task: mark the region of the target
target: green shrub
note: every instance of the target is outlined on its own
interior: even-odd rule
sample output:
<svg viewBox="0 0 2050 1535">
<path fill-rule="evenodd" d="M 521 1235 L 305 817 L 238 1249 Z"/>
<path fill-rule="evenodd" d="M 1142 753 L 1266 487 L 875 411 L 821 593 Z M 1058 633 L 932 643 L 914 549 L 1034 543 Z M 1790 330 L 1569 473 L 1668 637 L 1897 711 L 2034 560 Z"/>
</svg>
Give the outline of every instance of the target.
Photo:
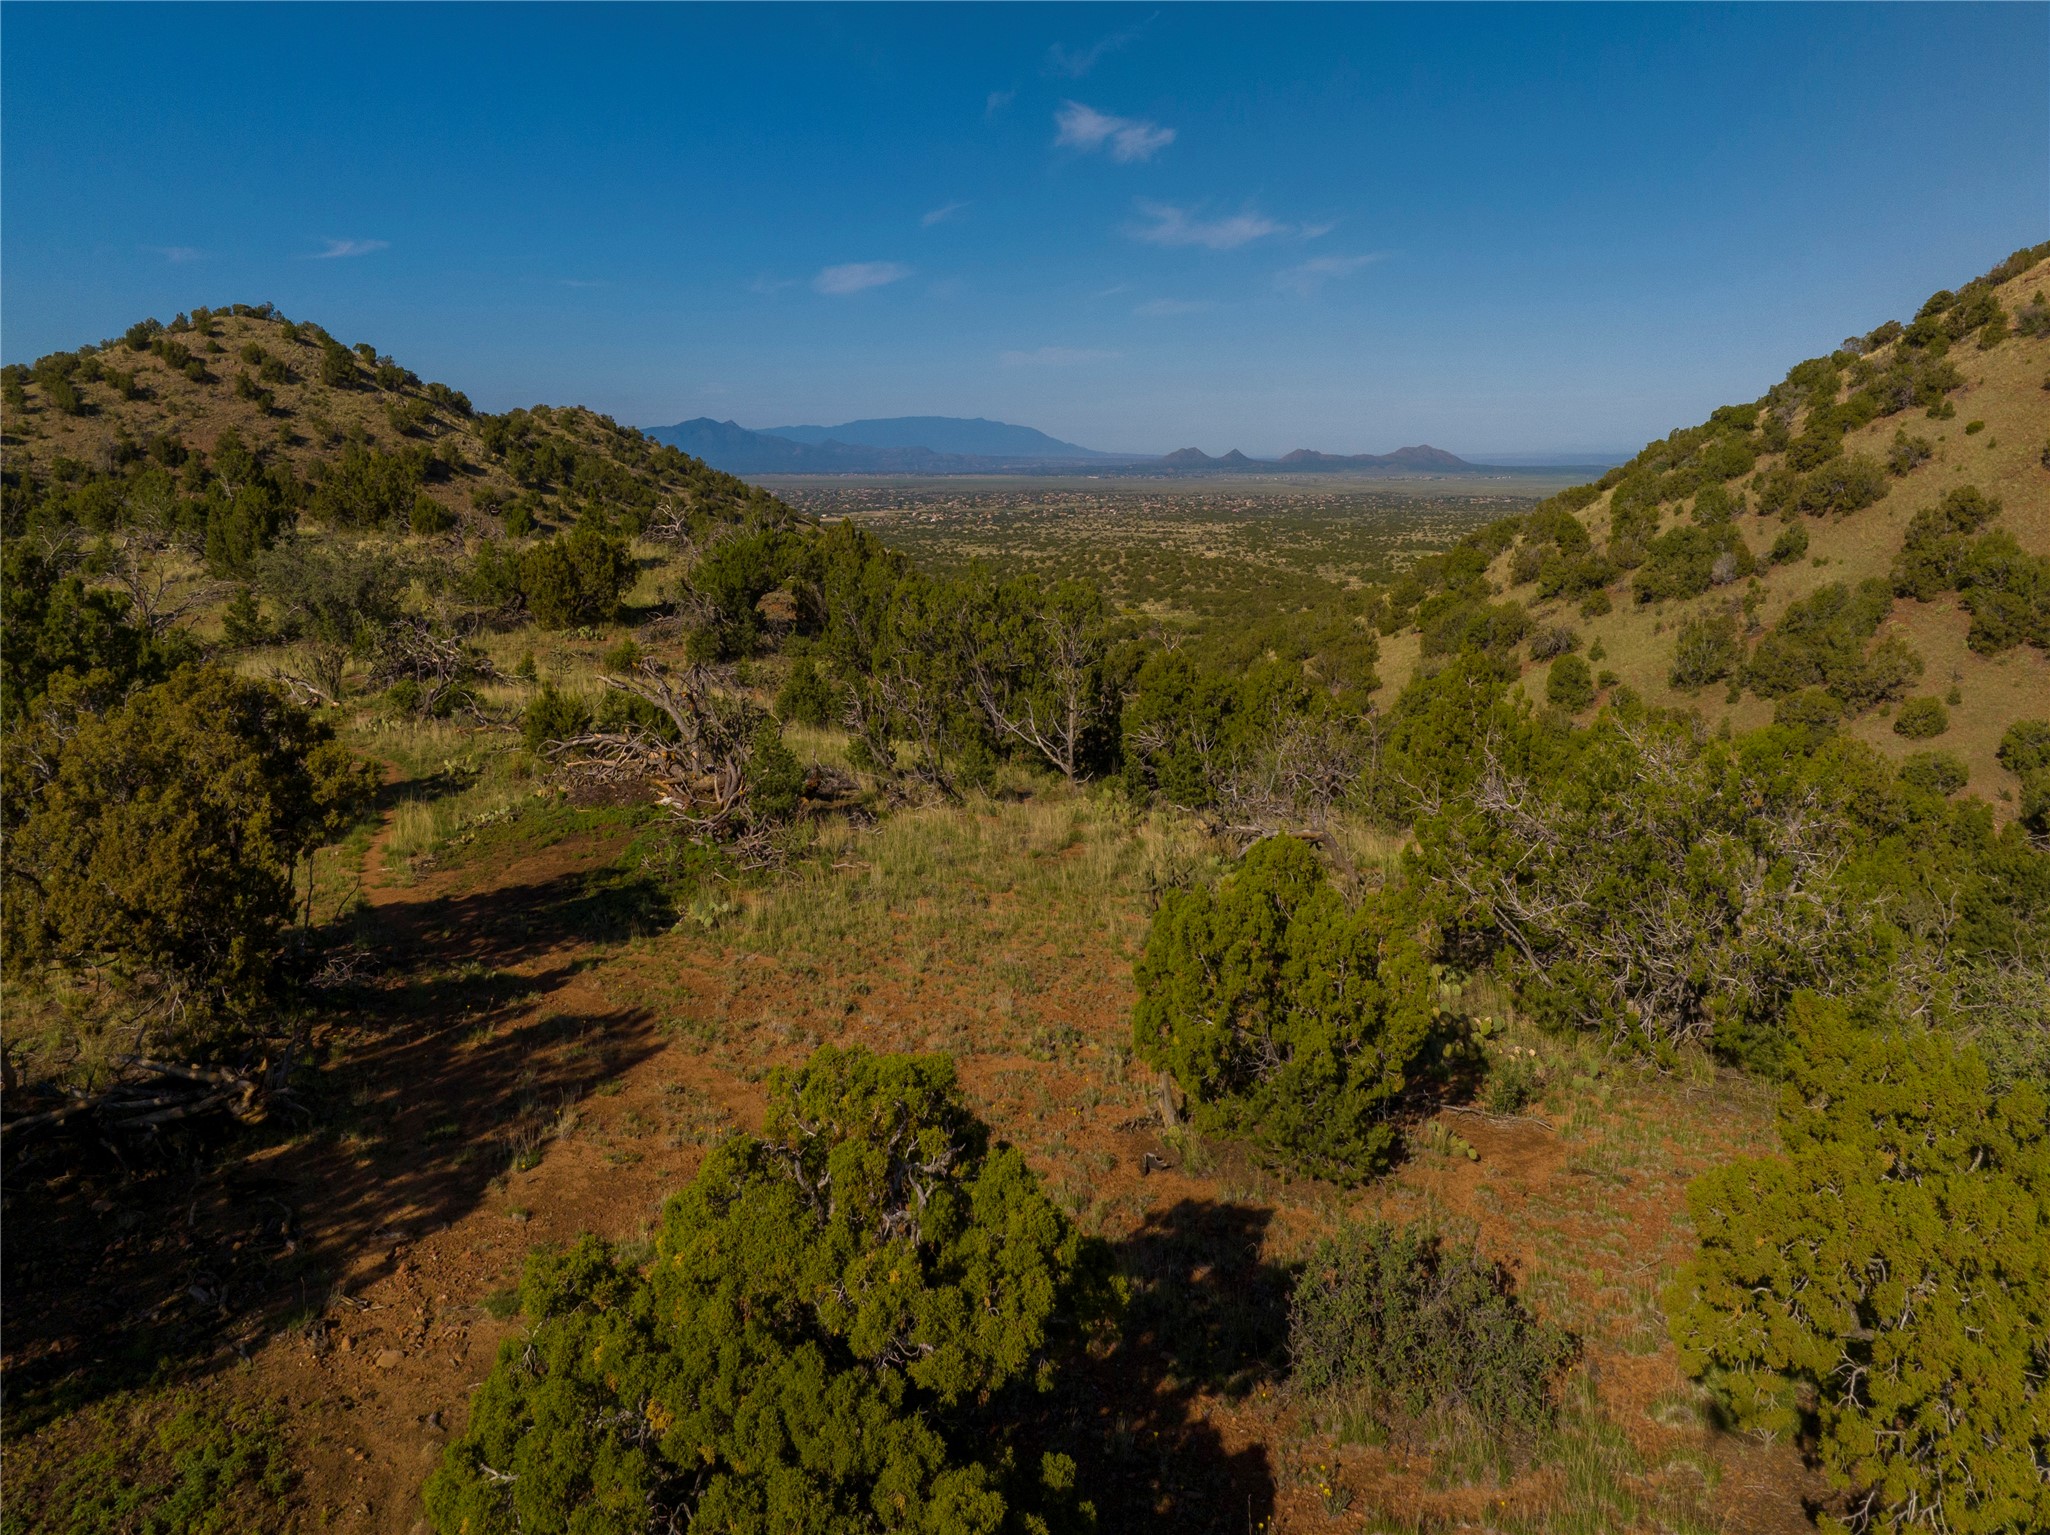
<svg viewBox="0 0 2050 1535">
<path fill-rule="evenodd" d="M 1385 1166 L 1397 1144 L 1390 1114 L 1432 1029 L 1432 984 L 1426 956 L 1391 899 L 1377 897 L 1351 908 L 1326 878 L 1311 847 L 1295 838 L 1274 837 L 1257 844 L 1216 888 L 1172 891 L 1162 900 L 1135 971 L 1134 1044 L 1140 1060 L 1170 1073 L 1186 1094 L 1197 1127 L 1241 1136 L 1289 1165 L 1348 1184 Z"/>
<path fill-rule="evenodd" d="M 1020 1453 L 1015 1430 L 1055 1382 L 1057 1365 L 1113 1303 L 1103 1248 L 1084 1240 L 1043 1192 L 1019 1151 L 993 1142 L 962 1099 L 950 1060 L 820 1048 L 801 1071 L 776 1070 L 762 1135 L 736 1135 L 711 1152 L 690 1184 L 668 1201 L 645 1273 L 593 1238 L 531 1260 L 520 1291 L 528 1327 L 507 1343 L 425 1493 L 430 1521 L 444 1535 L 629 1535 L 654 1528 L 768 1532 L 1086 1530 L 1095 1522 L 1066 1455 Z"/>
<path fill-rule="evenodd" d="M 1937 505 L 1917 511 L 1910 520 L 1902 548 L 1892 567 L 1894 592 L 1926 601 L 1959 585 L 1972 550 L 1971 537 L 2000 514 L 2002 506 L 2000 499 L 1986 496 L 1974 486 L 1961 486 L 1947 493 Z"/>
<path fill-rule="evenodd" d="M 523 712 L 521 719 L 522 740 L 529 751 L 539 755 L 549 743 L 567 740 L 588 732 L 593 727 L 594 717 L 590 704 L 578 695 L 559 691 L 551 684 L 544 684 Z"/>
<path fill-rule="evenodd" d="M 1442 1413 L 1463 1415 L 1495 1427 L 1537 1428 L 1551 1419 L 1557 1379 L 1577 1350 L 1572 1336 L 1535 1318 L 1516 1295 L 1511 1277 L 1468 1242 L 1450 1243 L 1427 1224 L 1396 1226 L 1371 1220 L 1347 1222 L 1313 1250 L 1293 1293 L 1289 1324 L 1291 1372 L 1295 1385 L 1310 1391 L 1341 1391 L 1365 1395 L 1383 1411 L 1414 1419 Z"/>
<path fill-rule="evenodd" d="M 1586 661 L 1577 655 L 1566 654 L 1554 661 L 1547 676 L 1546 697 L 1548 702 L 1571 713 L 1585 709 L 1595 699 L 1596 689 L 1591 669 Z"/>
<path fill-rule="evenodd" d="M 1958 573 L 1961 602 L 1972 617 L 1966 643 L 1976 653 L 1994 655 L 2023 643 L 2050 650 L 2050 560 L 2027 553 L 2006 530 L 1993 530 L 1971 545 Z"/>
<path fill-rule="evenodd" d="M 1961 759 L 1951 752 L 1936 750 L 1913 753 L 1901 761 L 1899 772 L 1903 782 L 1939 795 L 1948 796 L 1963 788 L 1968 780 L 1968 771 Z"/>
<path fill-rule="evenodd" d="M 520 554 L 517 567 L 519 591 L 535 621 L 543 628 L 556 629 L 607 622 L 616 614 L 620 600 L 634 576 L 634 561 L 624 541 L 604 534 L 585 522 L 566 535 L 532 546 Z"/>
<path fill-rule="evenodd" d="M 1496 604 L 1459 600 L 1435 608 L 1429 603 L 1420 615 L 1421 651 L 1427 657 L 1450 655 L 1466 650 L 1500 654 L 1520 643 L 1530 630 L 1530 619 L 1522 604 L 1513 601 Z"/>
<path fill-rule="evenodd" d="M 1802 479 L 1794 503 L 1798 510 L 1810 515 L 1844 515 L 1874 504 L 1885 496 L 1890 488 L 1886 471 L 1876 460 L 1861 454 L 1840 457 L 1812 471 Z"/>
<path fill-rule="evenodd" d="M 1482 1106 L 1490 1114 L 1515 1115 L 1536 1100 L 1542 1091 L 1542 1076 L 1534 1060 L 1527 1053 L 1491 1054 L 1480 1097 Z"/>
<path fill-rule="evenodd" d="M 1635 574 L 1632 583 L 1638 602 L 1694 596 L 1753 572 L 1756 564 L 1741 534 L 1727 522 L 1708 526 L 1686 526 L 1673 529 L 1651 541 L 1645 561 Z"/>
<path fill-rule="evenodd" d="M 1696 1178 L 1688 1194 L 1701 1252 L 1671 1283 L 1665 1305 L 1684 1368 L 1708 1381 L 1739 1428 L 1789 1436 L 1812 1434 L 1823 1469 L 1863 1518 L 1827 1526 L 1901 1532 L 1940 1529 L 1967 1535 L 2050 1528 L 2050 1484 L 2041 1459 L 2046 1436 L 2045 1336 L 2050 1336 L 2050 1119 L 2041 1091 L 2026 1085 L 1994 1098 L 1980 1057 L 1941 1033 L 1859 1027 L 1843 1004 L 1809 998 L 1795 1004 L 1797 1039 L 1779 1120 L 1786 1154 L 1737 1162 Z"/>
<path fill-rule="evenodd" d="M 0 893 L 8 979 L 57 975 L 79 990 L 86 1030 L 120 1027 L 124 1050 L 160 1048 L 209 1053 L 234 1045 L 274 1005 L 284 941 L 296 908 L 294 882 L 300 859 L 347 826 L 373 782 L 369 769 L 333 739 L 332 728 L 293 703 L 277 688 L 208 666 L 185 667 L 102 712 L 90 711 L 84 679 L 68 678 L 49 689 L 34 721 L 16 727 L 5 780 L 6 874 Z"/>
<path fill-rule="evenodd" d="M 795 537 L 778 527 L 735 533 L 712 544 L 694 563 L 682 582 L 683 603 L 711 639 L 710 656 L 732 660 L 752 651 L 764 627 L 758 603 L 787 579 L 799 544 Z"/>
<path fill-rule="evenodd" d="M 1529 649 L 1532 660 L 1537 661 L 1550 659 L 1577 651 L 1581 642 L 1579 632 L 1565 624 L 1553 624 L 1540 629 L 1531 637 Z"/>
<path fill-rule="evenodd" d="M 358 379 L 356 361 L 348 350 L 329 339 L 323 339 L 321 349 L 320 376 L 322 383 L 334 387 L 352 387 Z"/>
<path fill-rule="evenodd" d="M 316 463 L 309 507 L 318 517 L 337 527 L 381 529 L 409 523 L 426 473 L 426 455 L 417 449 L 388 454 L 353 442 L 346 445 L 338 457 Z"/>
<path fill-rule="evenodd" d="M 1929 739 L 1944 733 L 1949 727 L 1948 713 L 1941 700 L 1931 695 L 1906 700 L 1896 715 L 1892 727 L 1895 734 L 1911 740 Z"/>
<path fill-rule="evenodd" d="M 1789 606 L 1773 629 L 1762 638 L 1743 669 L 1743 683 L 1762 698 L 1775 699 L 1808 687 L 1824 687 L 1853 715 L 1903 695 L 1910 680 L 1923 670 L 1920 659 L 1899 636 L 1889 635 L 1867 646 L 1892 604 L 1888 583 L 1873 578 L 1854 589 L 1836 582 Z"/>
<path fill-rule="evenodd" d="M 1798 732 L 1812 742 L 1837 730 L 1841 726 L 1845 712 L 1842 702 L 1821 688 L 1809 688 L 1782 696 L 1776 701 L 1773 717 L 1774 725 Z"/>
<path fill-rule="evenodd" d="M 1934 446 L 1927 438 L 1910 435 L 1902 428 L 1896 430 L 1887 461 L 1889 472 L 1898 477 L 1906 475 L 1933 455 Z"/>
<path fill-rule="evenodd" d="M 777 717 L 785 722 L 817 727 L 825 725 L 834 714 L 835 694 L 807 653 L 794 658 L 784 681 L 777 694 L 774 707 Z"/>
<path fill-rule="evenodd" d="M 1669 672 L 1669 681 L 1674 687 L 1692 691 L 1730 676 L 1742 661 L 1742 649 L 1736 618 L 1724 614 L 1691 619 L 1682 624 L 1676 640 L 1674 659 Z"/>
<path fill-rule="evenodd" d="M 422 494 L 415 497 L 409 519 L 411 530 L 418 535 L 432 535 L 447 531 L 455 526 L 457 520 L 454 513 L 433 498 Z"/>
<path fill-rule="evenodd" d="M 1782 565 L 1795 562 L 1806 556 L 1810 545 L 1810 536 L 1806 526 L 1797 522 L 1784 527 L 1773 543 L 1768 558 L 1773 565 Z"/>
<path fill-rule="evenodd" d="M 2029 718 L 2015 721 L 2005 731 L 1997 749 L 1997 759 L 2004 768 L 2018 776 L 2025 777 L 2050 767 L 2050 720 Z"/>
</svg>

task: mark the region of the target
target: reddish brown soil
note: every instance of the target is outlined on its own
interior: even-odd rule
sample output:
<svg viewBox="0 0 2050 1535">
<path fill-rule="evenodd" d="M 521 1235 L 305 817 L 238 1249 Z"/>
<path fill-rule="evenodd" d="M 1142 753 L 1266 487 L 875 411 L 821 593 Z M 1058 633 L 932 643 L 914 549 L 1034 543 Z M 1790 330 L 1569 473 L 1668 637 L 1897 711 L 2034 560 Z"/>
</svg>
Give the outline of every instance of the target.
<svg viewBox="0 0 2050 1535">
<path fill-rule="evenodd" d="M 803 1057 L 808 1033 L 898 1047 L 924 1044 L 948 1002 L 904 955 L 848 955 L 866 989 L 858 1005 L 829 1006 L 775 962 L 723 954 L 707 937 L 595 946 L 587 936 L 584 876 L 617 857 L 618 841 L 585 835 L 392 884 L 374 844 L 366 872 L 369 992 L 325 1041 L 344 1104 L 328 1105 L 342 1129 L 282 1141 L 204 1175 L 187 1236 L 227 1236 L 251 1293 L 212 1345 L 217 1387 L 284 1405 L 298 1481 L 286 1527 L 398 1532 L 424 1531 L 419 1491 L 510 1328 L 485 1302 L 513 1284 L 528 1250 L 588 1232 L 633 1241 L 723 1128 L 757 1122 L 764 1063 Z M 1548 1480 L 1432 1489 L 1427 1454 L 1335 1444 L 1311 1428 L 1278 1379 L 1287 1258 L 1347 1208 L 1430 1209 L 1474 1220 L 1485 1250 L 1527 1278 L 1542 1262 L 1542 1241 L 1594 1242 L 1621 1222 L 1638 1269 L 1682 1254 L 1684 1166 L 1653 1156 L 1642 1170 L 1598 1175 L 1578 1169 L 1563 1136 L 1538 1121 L 1446 1115 L 1479 1158 L 1423 1156 L 1365 1194 L 1275 1179 L 1226 1149 L 1196 1172 L 1134 1112 L 1134 1093 L 1087 1093 L 1104 1076 L 1095 1054 L 1125 1036 L 1129 935 L 1108 919 L 1101 945 L 1064 963 L 1075 983 L 1033 1003 L 1042 1023 L 1071 1026 L 1083 1042 L 1060 1061 L 1015 1054 L 968 1054 L 962 1080 L 999 1132 L 1019 1142 L 1115 1245 L 1136 1290 L 1129 1337 L 1052 1410 L 1100 1448 L 1083 1468 L 1113 1528 L 1355 1530 L 1365 1510 L 1472 1520 L 1546 1496 Z M 1718 1520 L 1729 1531 L 1803 1530 L 1801 1498 L 1821 1491 L 1792 1453 L 1653 1422 L 1645 1409 L 1685 1388 L 1668 1343 L 1635 1355 L 1590 1335 L 1585 1367 L 1605 1410 L 1650 1457 L 1691 1446 L 1721 1465 Z M 44 1329 L 35 1346 L 89 1354 L 95 1345 L 78 1329 Z M 162 1235 L 124 1276 L 128 1297 L 152 1293 L 139 1268 L 168 1259 Z M 1335 1474 L 1354 1499 L 1343 1517 L 1328 1513 L 1316 1483 Z M 1599 1298 L 1606 1278 L 1594 1262 L 1570 1279 L 1572 1294 Z M 262 1285 L 265 1263 L 298 1273 L 299 1298 Z M 748 1061 L 703 1040 L 749 1040 Z M 173 1291 L 184 1272 L 166 1267 L 154 1290 Z M 272 1207 L 287 1214 L 268 1228 L 251 1220 Z"/>
</svg>

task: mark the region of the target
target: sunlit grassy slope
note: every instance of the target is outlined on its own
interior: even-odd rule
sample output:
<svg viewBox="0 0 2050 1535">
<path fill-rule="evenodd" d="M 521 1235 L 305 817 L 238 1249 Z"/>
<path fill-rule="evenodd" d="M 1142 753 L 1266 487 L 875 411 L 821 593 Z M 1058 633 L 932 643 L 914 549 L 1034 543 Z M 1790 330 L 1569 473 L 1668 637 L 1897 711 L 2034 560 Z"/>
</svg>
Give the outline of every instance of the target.
<svg viewBox="0 0 2050 1535">
<path fill-rule="evenodd" d="M 1757 514 L 1754 481 L 1785 461 L 1785 453 L 1767 453 L 1731 488 L 1746 491 L 1750 508 L 1734 522 L 1758 563 L 1758 573 L 1685 600 L 1636 601 L 1629 571 L 1608 588 L 1610 612 L 1586 616 L 1578 598 L 1536 599 L 1536 587 L 1512 581 L 1513 550 L 1506 550 L 1490 565 L 1489 578 L 1500 590 L 1528 603 L 1537 625 L 1565 624 L 1579 630 L 1596 671 L 1609 671 L 1653 704 L 1691 708 L 1741 729 L 1770 721 L 1773 705 L 1748 692 L 1732 703 L 1722 683 L 1688 693 L 1668 681 L 1680 624 L 1693 617 L 1731 612 L 1744 627 L 1745 596 L 1756 585 L 1749 640 L 1772 627 L 1789 606 L 1829 583 L 1888 577 L 1911 516 L 1967 484 L 2001 500 L 2003 511 L 1991 527 L 2008 531 L 2029 554 L 2050 557 L 2050 335 L 2013 335 L 1987 348 L 1971 335 L 1951 345 L 1947 358 L 1964 380 L 1947 398 L 1954 412 L 1933 416 L 1918 406 L 1846 433 L 1844 451 L 1885 461 L 1897 430 L 1928 439 L 1934 455 L 1904 475 L 1887 475 L 1885 496 L 1847 515 L 1801 516 L 1810 543 L 1804 558 L 1774 566 L 1767 554 L 1787 523 Z M 2050 715 L 2050 654 L 2024 643 L 1994 655 L 1975 654 L 1965 643 L 1970 621 L 1953 592 L 1928 602 L 1896 597 L 1879 633 L 1899 633 L 1920 655 L 1924 669 L 1909 694 L 1952 698 L 1949 730 L 1932 740 L 1910 740 L 1893 733 L 1895 709 L 1884 705 L 1849 722 L 1848 730 L 1893 756 L 1936 747 L 1957 754 L 1970 771 L 1970 790 L 2006 808 L 2012 780 L 1993 759 L 2002 731 L 2018 717 Z M 1420 639 L 1414 630 L 1383 639 L 1384 700 L 1412 673 Z M 1994 289 L 2010 315 L 2050 288 L 2050 261 L 2041 261 Z M 1613 486 L 1579 513 L 1599 549 L 1608 538 Z M 1549 661 L 1524 661 L 1522 686 L 1534 702 L 1543 702 Z M 1688 524 L 1688 501 L 1662 506 L 1660 531 Z M 1881 364 L 1901 343 L 1895 341 L 1872 355 Z"/>
</svg>

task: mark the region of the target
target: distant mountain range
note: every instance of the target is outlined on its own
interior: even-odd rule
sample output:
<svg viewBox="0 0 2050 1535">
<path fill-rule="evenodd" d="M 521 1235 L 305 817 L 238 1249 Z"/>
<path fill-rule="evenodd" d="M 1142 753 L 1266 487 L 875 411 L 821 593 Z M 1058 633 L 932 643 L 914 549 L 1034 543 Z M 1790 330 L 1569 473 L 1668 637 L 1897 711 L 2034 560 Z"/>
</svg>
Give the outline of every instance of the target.
<svg viewBox="0 0 2050 1535">
<path fill-rule="evenodd" d="M 1005 472 L 1043 473 L 1086 468 L 1090 473 L 1196 475 L 1266 473 L 1402 474 L 1472 472 L 1478 467 L 1446 451 L 1418 444 L 1386 454 L 1334 455 L 1300 448 L 1277 460 L 1254 459 L 1235 449 L 1216 458 L 1192 446 L 1163 456 L 1109 453 L 1056 439 L 1032 428 L 988 420 L 928 416 L 860 420 L 836 426 L 789 426 L 757 431 L 705 417 L 647 430 L 647 434 L 732 474 L 967 474 Z"/>
<path fill-rule="evenodd" d="M 1080 460 L 1130 457 L 1099 451 L 1056 439 L 1033 428 L 979 418 L 916 416 L 853 421 L 837 426 L 781 426 L 762 429 L 764 434 L 812 445 L 835 443 L 882 449 L 923 449 L 940 454 L 1009 459 L 1040 459 Z"/>
</svg>

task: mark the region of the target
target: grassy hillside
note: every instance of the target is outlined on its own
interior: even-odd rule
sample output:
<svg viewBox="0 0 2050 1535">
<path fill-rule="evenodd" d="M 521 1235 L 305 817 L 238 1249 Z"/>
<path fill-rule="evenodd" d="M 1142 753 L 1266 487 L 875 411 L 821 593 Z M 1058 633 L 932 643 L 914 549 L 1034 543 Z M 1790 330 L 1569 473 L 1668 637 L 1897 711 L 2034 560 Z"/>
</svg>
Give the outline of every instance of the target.
<svg viewBox="0 0 2050 1535">
<path fill-rule="evenodd" d="M 1986 532 L 2005 532 L 2036 562 L 2050 558 L 2050 249 L 2035 247 L 1954 294 L 1937 295 L 1921 320 L 1881 326 L 1827 358 L 1802 362 L 1758 402 L 1717 411 L 1708 423 L 1675 432 L 1592 486 L 1549 500 L 1533 519 L 1511 519 L 1469 542 L 1489 559 L 1485 574 L 1495 592 L 1523 602 L 1534 630 L 1569 628 L 1602 684 L 1582 718 L 1621 684 L 1654 705 L 1691 708 L 1743 730 L 1772 720 L 1776 700 L 1743 683 L 1742 663 L 1793 608 L 1831 585 L 1885 582 L 1889 591 L 1875 632 L 1858 640 L 1868 650 L 1896 635 L 1920 663 L 1889 696 L 1845 711 L 1848 731 L 1894 757 L 1936 748 L 1957 754 L 1969 773 L 1969 789 L 2013 812 L 2009 778 L 1993 755 L 2009 723 L 2050 709 L 2050 634 L 2041 626 L 2046 576 L 2039 564 L 2013 574 L 2035 614 L 2033 634 L 1971 637 L 1972 621 L 1955 590 L 1924 600 L 1892 593 L 1894 568 L 1914 516 L 1968 486 L 2001 503 Z M 1728 617 L 1736 642 L 1727 674 L 1686 687 L 1673 679 L 1683 628 Z M 1417 619 L 1383 641 L 1382 677 L 1395 685 L 1409 677 L 1434 614 L 1424 597 Z M 1540 571 L 1543 557 L 1559 548 L 1544 523 L 1564 512 L 1589 534 L 1583 572 Z M 1920 696 L 1944 700 L 1949 728 L 1931 738 L 1896 734 L 1901 702 Z M 1520 663 L 1525 694 L 1543 704 L 1552 661 L 1523 647 Z M 1734 560 L 1720 572 L 1701 553 L 1732 536 Z"/>
<path fill-rule="evenodd" d="M 462 392 L 421 378 L 366 343 L 347 348 L 316 324 L 291 322 L 266 306 L 236 306 L 136 324 L 120 338 L 5 369 L 5 446 L 10 477 L 79 482 L 95 474 L 137 476 L 154 466 L 182 470 L 194 452 L 205 462 L 229 435 L 255 456 L 318 488 L 348 470 L 376 483 L 367 498 L 387 503 L 362 520 L 405 526 L 420 495 L 443 507 L 459 530 L 490 534 L 566 520 L 592 504 L 650 519 L 684 508 L 728 515 L 770 502 L 764 493 L 590 410 L 542 406 L 495 415 L 476 412 Z"/>
</svg>

